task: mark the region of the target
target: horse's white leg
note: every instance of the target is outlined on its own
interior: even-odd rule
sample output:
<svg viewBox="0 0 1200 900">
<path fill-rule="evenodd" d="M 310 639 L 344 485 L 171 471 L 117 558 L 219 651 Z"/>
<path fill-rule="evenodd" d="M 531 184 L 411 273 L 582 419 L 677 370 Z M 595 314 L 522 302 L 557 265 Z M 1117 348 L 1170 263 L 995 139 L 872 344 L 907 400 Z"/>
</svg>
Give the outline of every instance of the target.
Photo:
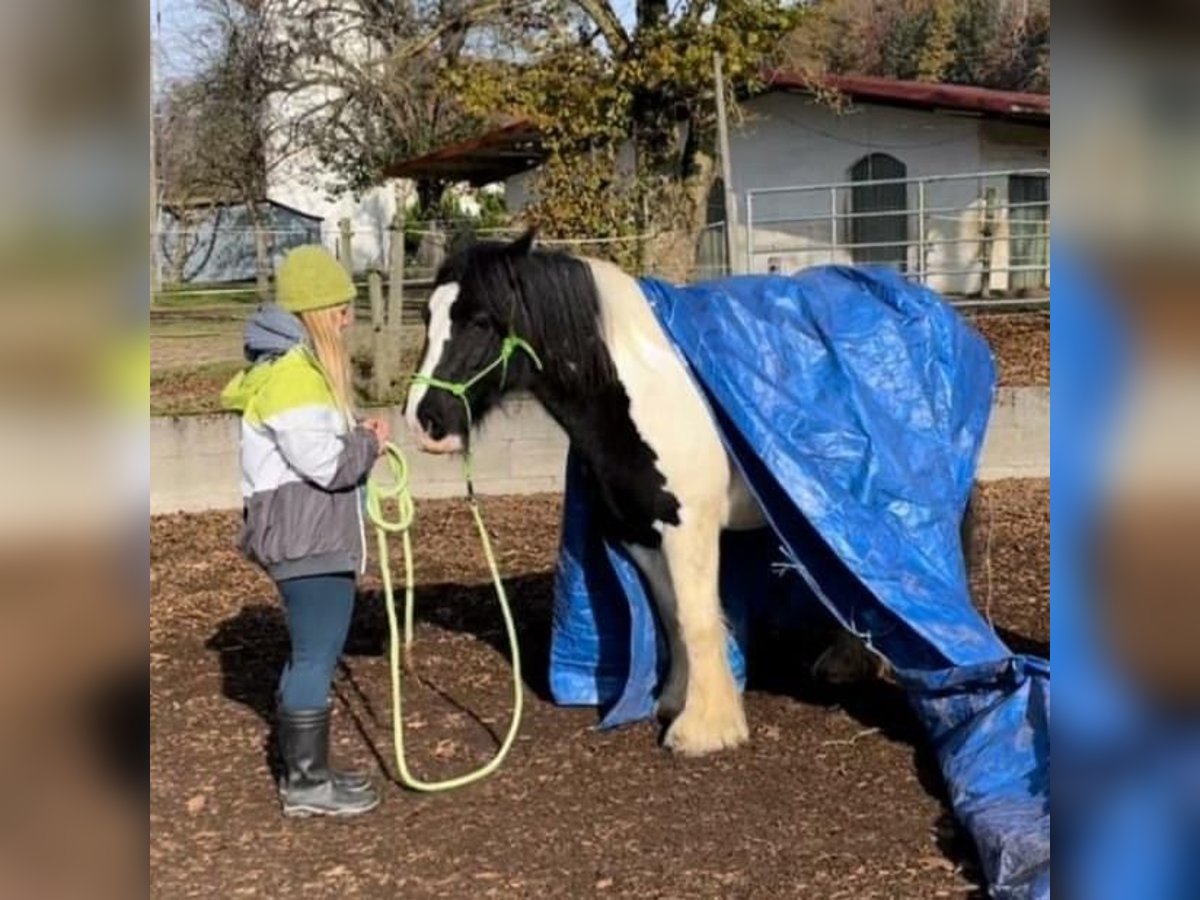
<svg viewBox="0 0 1200 900">
<path fill-rule="evenodd" d="M 670 655 L 669 671 L 666 682 L 658 698 L 657 713 L 659 717 L 668 720 L 675 718 L 683 708 L 687 681 L 687 659 L 678 619 L 677 604 L 671 579 L 664 554 L 660 551 L 637 545 L 626 545 L 631 556 L 650 583 L 652 593 L 667 637 Z"/>
<path fill-rule="evenodd" d="M 721 613 L 718 589 L 720 520 L 715 504 L 711 507 L 685 507 L 681 512 L 681 525 L 665 528 L 663 550 L 674 588 L 680 632 L 687 663 L 684 709 L 668 729 L 665 742 L 669 748 L 686 755 L 699 755 L 738 745 L 749 737 L 741 698 L 728 661 L 726 627 Z"/>
</svg>

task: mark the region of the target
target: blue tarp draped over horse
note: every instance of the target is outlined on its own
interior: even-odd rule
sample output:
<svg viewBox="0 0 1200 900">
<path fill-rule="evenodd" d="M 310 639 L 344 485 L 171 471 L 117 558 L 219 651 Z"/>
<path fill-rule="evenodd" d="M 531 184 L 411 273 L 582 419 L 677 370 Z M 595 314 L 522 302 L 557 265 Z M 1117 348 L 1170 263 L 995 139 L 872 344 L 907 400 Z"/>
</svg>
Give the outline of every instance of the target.
<svg viewBox="0 0 1200 900">
<path fill-rule="evenodd" d="M 721 599 L 731 623 L 730 653 L 736 677 L 744 684 L 746 630 L 760 613 L 803 612 L 805 601 L 854 632 L 890 662 L 934 745 L 955 814 L 974 837 L 993 897 L 1049 897 L 1049 661 L 1012 653 L 972 606 L 959 532 L 991 408 L 995 378 L 993 361 L 984 340 L 938 296 L 885 269 L 812 268 L 796 276 L 743 276 L 683 288 L 645 279 L 641 288 L 708 399 L 725 441 L 770 522 L 770 529 L 722 538 Z M 636 567 L 621 547 L 604 541 L 590 515 L 580 467 L 572 456 L 568 461 L 563 537 L 558 564 L 550 681 L 557 702 L 602 706 L 606 727 L 650 717 L 666 654 L 652 603 Z M 793 576 L 790 591 L 780 592 L 780 560 Z"/>
</svg>

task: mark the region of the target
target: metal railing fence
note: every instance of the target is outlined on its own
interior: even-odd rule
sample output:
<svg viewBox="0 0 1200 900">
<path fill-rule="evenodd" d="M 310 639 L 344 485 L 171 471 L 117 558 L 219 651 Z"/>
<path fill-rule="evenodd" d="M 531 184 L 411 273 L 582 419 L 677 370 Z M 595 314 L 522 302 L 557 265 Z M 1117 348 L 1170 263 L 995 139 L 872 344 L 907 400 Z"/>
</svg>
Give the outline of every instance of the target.
<svg viewBox="0 0 1200 900">
<path fill-rule="evenodd" d="M 976 298 L 998 304 L 1046 296 L 1049 289 L 1049 168 L 1027 168 L 957 174 L 774 187 L 747 191 L 744 245 L 746 272 L 794 271 L 813 265 L 830 263 L 891 265 L 916 281 L 956 298 Z"/>
</svg>

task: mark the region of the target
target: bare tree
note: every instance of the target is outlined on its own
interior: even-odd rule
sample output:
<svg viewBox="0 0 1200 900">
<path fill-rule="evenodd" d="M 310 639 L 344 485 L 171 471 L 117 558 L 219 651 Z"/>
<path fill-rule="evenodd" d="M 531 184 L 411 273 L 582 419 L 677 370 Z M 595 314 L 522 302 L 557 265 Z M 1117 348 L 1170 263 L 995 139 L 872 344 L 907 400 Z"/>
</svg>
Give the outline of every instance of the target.
<svg viewBox="0 0 1200 900">
<path fill-rule="evenodd" d="M 174 83 L 156 103 L 154 144 L 158 177 L 162 185 L 161 210 L 169 216 L 173 227 L 157 235 L 155 250 L 167 266 L 165 281 L 171 284 L 181 283 L 198 256 L 212 249 L 201 247 L 201 225 L 209 216 L 214 203 L 220 200 L 220 188 L 210 179 L 204 156 L 205 127 L 204 118 L 205 105 L 201 86 L 195 82 Z"/>
<path fill-rule="evenodd" d="M 271 241 L 265 205 L 269 168 L 285 156 L 279 150 L 289 145 L 289 135 L 274 131 L 267 106 L 286 74 L 290 53 L 273 26 L 268 0 L 198 0 L 204 23 L 195 35 L 191 51 L 198 74 L 172 88 L 166 95 L 157 146 L 164 187 L 164 206 L 184 226 L 175 244 L 174 274 L 182 273 L 182 266 L 199 250 L 192 226 L 221 204 L 241 204 L 246 210 L 254 232 L 257 288 L 262 297 L 268 293 L 271 268 Z"/>
<path fill-rule="evenodd" d="M 315 150 L 320 160 L 331 169 L 344 189 L 361 191 L 381 183 L 391 162 L 428 152 L 477 131 L 480 119 L 467 113 L 441 76 L 467 56 L 496 53 L 495 38 L 499 31 L 525 25 L 534 13 L 532 0 L 433 0 L 429 2 L 393 2 L 389 0 L 275 0 L 272 5 L 291 54 L 284 90 L 290 99 L 292 128 L 301 142 Z M 447 184 L 436 179 L 422 179 L 415 184 L 420 209 L 435 209 Z"/>
<path fill-rule="evenodd" d="M 245 204 L 255 236 L 256 279 L 260 296 L 267 296 L 271 269 L 271 246 L 263 202 L 267 197 L 268 163 L 279 159 L 279 137 L 271 131 L 266 107 L 285 70 L 287 54 L 273 30 L 268 2 L 264 0 L 202 0 L 213 21 L 216 55 L 207 86 L 219 112 L 219 146 L 210 148 L 214 164 L 223 184 Z M 275 153 L 267 153 L 274 144 Z"/>
</svg>

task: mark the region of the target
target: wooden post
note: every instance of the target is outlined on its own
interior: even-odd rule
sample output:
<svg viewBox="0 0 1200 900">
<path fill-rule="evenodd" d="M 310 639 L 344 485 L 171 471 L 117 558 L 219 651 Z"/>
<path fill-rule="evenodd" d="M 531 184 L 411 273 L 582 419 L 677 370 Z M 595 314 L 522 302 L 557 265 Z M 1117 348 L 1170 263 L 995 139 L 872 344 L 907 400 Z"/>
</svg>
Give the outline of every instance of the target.
<svg viewBox="0 0 1200 900">
<path fill-rule="evenodd" d="M 725 206 L 725 223 L 727 264 L 731 274 L 744 274 L 747 270 L 737 253 L 737 239 L 738 217 L 737 201 L 732 182 L 732 172 L 725 98 L 725 89 L 721 56 L 718 52 L 714 57 L 714 74 L 716 98 L 719 150 L 721 159 Z"/>
<path fill-rule="evenodd" d="M 389 261 L 387 312 L 387 321 L 389 325 L 398 326 L 402 325 L 403 295 L 403 285 L 405 266 L 404 214 L 402 208 L 398 208 L 389 225 Z"/>
<path fill-rule="evenodd" d="M 418 246 L 417 257 L 417 266 L 422 269 L 429 269 L 435 272 L 441 265 L 445 258 L 446 244 L 446 236 L 437 222 L 430 222 L 423 233 Z"/>
<path fill-rule="evenodd" d="M 429 261 L 432 269 L 435 271 L 440 268 L 446 257 L 447 245 L 447 237 L 440 225 L 434 225 L 434 233 L 431 237 L 429 256 Z"/>
<path fill-rule="evenodd" d="M 390 359 L 394 354 L 389 347 L 388 330 L 385 326 L 385 311 L 382 274 L 377 270 L 371 270 L 368 274 L 367 279 L 372 331 L 372 373 L 370 393 L 375 401 L 382 402 L 388 399 L 394 367 Z"/>
<path fill-rule="evenodd" d="M 353 278 L 354 273 L 353 268 L 352 241 L 353 235 L 350 218 L 341 218 L 339 222 L 339 254 L 342 265 L 346 272 Z"/>
<path fill-rule="evenodd" d="M 377 331 L 381 329 L 385 323 L 385 310 L 382 286 L 382 274 L 376 270 L 372 270 L 368 273 L 367 280 L 371 322 L 373 330 Z"/>
</svg>

